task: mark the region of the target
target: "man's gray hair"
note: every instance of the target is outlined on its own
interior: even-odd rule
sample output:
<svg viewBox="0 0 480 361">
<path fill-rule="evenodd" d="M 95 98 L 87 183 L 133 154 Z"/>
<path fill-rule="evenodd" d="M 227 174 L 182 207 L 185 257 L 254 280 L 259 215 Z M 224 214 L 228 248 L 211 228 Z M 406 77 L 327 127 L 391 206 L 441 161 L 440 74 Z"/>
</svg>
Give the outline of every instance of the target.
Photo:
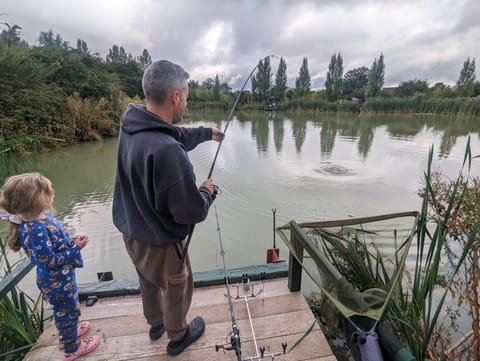
<svg viewBox="0 0 480 361">
<path fill-rule="evenodd" d="M 145 70 L 142 81 L 142 86 L 144 94 L 148 102 L 158 105 L 162 104 L 166 99 L 169 93 L 174 90 L 180 90 L 188 86 L 189 75 L 182 67 L 167 60 L 161 60 L 153 63 Z"/>
</svg>

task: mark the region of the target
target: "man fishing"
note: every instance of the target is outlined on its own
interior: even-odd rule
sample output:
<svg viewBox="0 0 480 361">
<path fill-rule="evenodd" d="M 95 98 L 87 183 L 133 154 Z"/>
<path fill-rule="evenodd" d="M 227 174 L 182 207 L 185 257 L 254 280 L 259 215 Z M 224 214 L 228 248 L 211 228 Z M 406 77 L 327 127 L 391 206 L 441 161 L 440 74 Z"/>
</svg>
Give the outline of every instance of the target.
<svg viewBox="0 0 480 361">
<path fill-rule="evenodd" d="M 123 235 L 126 249 L 136 268 L 139 279 L 144 315 L 150 327 L 149 336 L 151 340 L 158 340 L 166 330 L 170 341 L 167 346 L 167 354 L 174 356 L 179 354 L 204 333 L 205 323 L 201 317 L 196 317 L 187 325 L 186 316 L 191 304 L 193 289 L 193 278 L 190 262 L 187 254 L 180 270 L 178 266 L 185 246 L 185 238 L 193 229 L 193 225 L 204 220 L 214 199 L 214 185 L 210 177 L 197 188 L 193 167 L 186 153 L 205 140 L 221 141 L 225 133 L 216 128 L 186 128 L 174 126 L 181 121 L 187 105 L 189 74 L 180 66 L 164 60 L 153 63 L 144 72 L 142 84 L 147 106 L 130 103 L 122 116 L 118 147 L 117 168 L 113 200 L 113 222 Z"/>
</svg>

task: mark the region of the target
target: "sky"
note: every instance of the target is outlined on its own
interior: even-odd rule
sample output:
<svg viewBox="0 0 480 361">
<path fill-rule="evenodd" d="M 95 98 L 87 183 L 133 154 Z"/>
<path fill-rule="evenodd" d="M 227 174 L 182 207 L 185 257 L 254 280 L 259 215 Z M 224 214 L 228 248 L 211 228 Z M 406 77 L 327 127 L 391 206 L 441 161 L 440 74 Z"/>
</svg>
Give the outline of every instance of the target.
<svg viewBox="0 0 480 361">
<path fill-rule="evenodd" d="M 227 82 L 234 89 L 238 89 L 261 58 L 271 54 L 284 58 L 287 64 L 288 85 L 293 87 L 301 66 L 303 57 L 307 57 L 312 89 L 323 89 L 330 60 L 333 54 L 341 53 L 345 72 L 364 66 L 368 68 L 383 52 L 385 67 L 385 86 L 396 86 L 403 81 L 416 79 L 425 80 L 432 86 L 438 82 L 455 85 L 466 58 L 480 60 L 480 0 L 387 0 L 379 1 L 357 0 L 187 0 L 0 0 L 0 22 L 21 26 L 23 39 L 32 45 L 38 45 L 39 32 L 52 30 L 75 47 L 78 39 L 85 40 L 91 53 L 98 53 L 104 58 L 113 45 L 123 46 L 127 53 L 137 56 L 146 48 L 154 60 L 166 59 L 183 66 L 193 80 L 202 81 L 217 74 L 222 82 Z M 278 58 L 271 58 L 272 74 L 277 72 Z"/>
</svg>

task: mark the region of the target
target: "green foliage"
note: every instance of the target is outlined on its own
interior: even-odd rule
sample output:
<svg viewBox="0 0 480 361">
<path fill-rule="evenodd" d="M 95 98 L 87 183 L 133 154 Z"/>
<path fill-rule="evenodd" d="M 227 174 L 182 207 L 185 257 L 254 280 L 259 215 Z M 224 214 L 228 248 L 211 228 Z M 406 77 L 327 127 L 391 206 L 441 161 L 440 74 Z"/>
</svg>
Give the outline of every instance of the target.
<svg viewBox="0 0 480 361">
<path fill-rule="evenodd" d="M 14 287 L 10 292 L 8 296 L 0 300 L 0 360 L 12 361 L 22 359 L 25 354 L 35 343 L 43 328 L 43 318 L 42 299 L 41 294 L 36 301 Z M 0 265 L 3 261 L 6 271 L 4 277 L 10 273 L 12 268 L 7 259 L 5 245 L 0 237 Z"/>
<path fill-rule="evenodd" d="M 368 76 L 369 72 L 368 68 L 364 67 L 360 67 L 349 71 L 345 73 L 344 77 L 343 88 L 343 95 L 347 97 L 355 97 L 360 99 L 364 99 L 365 88 L 368 82 Z"/>
<path fill-rule="evenodd" d="M 328 101 L 335 101 L 339 99 L 343 92 L 343 60 L 340 54 L 333 54 L 331 58 L 326 78 L 325 85 L 327 97 Z"/>
<path fill-rule="evenodd" d="M 115 135 L 118 127 L 117 121 L 122 110 L 121 106 L 125 97 L 132 98 L 143 96 L 141 81 L 144 67 L 152 61 L 146 48 L 137 61 L 121 47 L 114 45 L 109 54 L 107 62 L 96 55 L 91 55 L 85 41 L 78 39 L 76 48 L 71 48 L 62 37 L 51 30 L 40 33 L 39 42 L 40 46 L 30 46 L 20 38 L 20 26 L 4 24 L 4 28 L 0 34 L 0 117 L 0 151 L 19 152 L 42 150 L 74 142 Z M 73 111 L 71 96 L 80 105 L 76 108 L 82 109 L 80 118 L 70 118 L 79 112 Z"/>
<path fill-rule="evenodd" d="M 263 103 L 267 102 L 271 92 L 271 73 L 270 56 L 260 60 L 257 67 L 257 71 L 255 75 L 252 79 L 252 92 L 256 101 L 263 102 Z"/>
<path fill-rule="evenodd" d="M 218 103 L 219 105 L 215 105 L 214 108 L 221 109 L 225 106 L 225 103 L 229 104 L 233 100 L 233 95 L 230 88 L 227 83 L 221 83 L 217 74 L 216 79 L 208 78 L 200 85 L 198 81 L 192 80 L 189 81 L 189 109 L 197 108 L 195 109 L 203 108 L 210 109 L 213 103 Z M 203 106 L 201 102 L 209 103 Z"/>
<path fill-rule="evenodd" d="M 46 32 L 42 31 L 41 32 L 38 40 L 41 46 L 50 47 L 54 47 L 67 49 L 68 47 L 68 42 L 63 41 L 63 40 L 59 33 L 55 34 L 53 32 L 51 29 L 47 31 Z"/>
<path fill-rule="evenodd" d="M 384 83 L 385 70 L 384 59 L 383 53 L 381 53 L 379 59 L 375 59 L 369 72 L 368 81 L 366 88 L 365 98 L 369 98 L 374 97 L 379 95 Z"/>
<path fill-rule="evenodd" d="M 324 99 L 316 98 L 294 98 L 283 103 L 278 105 L 277 110 L 288 111 L 321 112 L 346 112 L 353 113 L 359 111 L 356 103 L 349 101 L 343 101 L 336 103 L 329 102 Z"/>
<path fill-rule="evenodd" d="M 285 61 L 282 56 L 282 58 L 280 58 L 278 69 L 275 78 L 275 84 L 273 90 L 273 95 L 279 100 L 283 100 L 285 96 L 285 92 L 287 88 L 287 77 L 286 72 L 287 66 Z"/>
<path fill-rule="evenodd" d="M 295 82 L 295 91 L 296 95 L 300 97 L 304 97 L 309 94 L 310 90 L 311 83 L 310 78 L 308 67 L 308 62 L 307 57 L 303 57 L 302 65 L 299 72 L 299 75 Z"/>
<path fill-rule="evenodd" d="M 152 64 L 152 59 L 150 54 L 147 49 L 144 49 L 141 55 L 138 57 L 138 61 L 142 70 L 145 70 L 148 66 Z"/>
<path fill-rule="evenodd" d="M 219 100 L 220 102 L 220 81 L 218 75 L 219 74 L 216 74 L 213 89 L 213 100 L 218 102 Z"/>
<path fill-rule="evenodd" d="M 7 28 L 2 30 L 0 34 L 1 42 L 5 43 L 8 47 L 12 46 L 12 45 L 20 43 L 21 39 L 21 36 L 20 36 L 22 28 L 20 26 L 16 25 L 11 26 L 10 24 L 6 23 L 2 23 Z"/>
<path fill-rule="evenodd" d="M 429 152 L 428 162 L 424 177 L 425 186 L 420 192 L 423 202 L 414 227 L 415 265 L 404 270 L 404 282 L 395 282 L 388 271 L 393 266 L 397 269 L 404 266 L 405 259 L 401 252 L 404 245 L 396 230 L 394 243 L 396 251 L 394 257 L 385 257 L 375 245 L 350 237 L 345 241 L 344 234 L 369 234 L 373 237 L 378 234 L 366 227 L 356 228 L 346 227 L 340 232 L 323 231 L 329 240 L 328 248 L 323 244 L 328 261 L 334 265 L 336 270 L 344 277 L 359 291 L 373 289 L 389 289 L 394 285 L 391 301 L 386 309 L 384 320 L 394 329 L 417 360 L 437 360 L 452 359 L 453 354 L 445 355 L 446 350 L 456 341 L 450 339 L 449 325 L 444 326 L 444 316 L 455 318 L 456 314 L 446 302 L 447 295 L 451 294 L 459 306 L 466 297 L 470 305 L 469 314 L 472 320 L 474 339 L 478 340 L 480 315 L 479 308 L 478 281 L 480 277 L 479 258 L 480 216 L 478 212 L 480 183 L 477 178 L 469 183 L 469 175 L 472 158 L 469 139 L 459 177 L 445 183 L 432 172 L 433 148 Z M 473 342 L 467 355 L 467 359 L 479 359 L 480 347 Z M 355 304 L 359 300 L 347 297 L 344 302 Z M 302 227 L 312 227 L 316 222 L 304 223 Z M 455 247 L 455 242 L 461 242 L 460 247 Z M 331 226 L 340 222 L 330 221 Z M 326 265 L 322 268 L 316 264 L 325 273 Z M 314 232 L 320 232 L 317 228 Z"/>
<path fill-rule="evenodd" d="M 395 95 L 399 97 L 410 97 L 416 95 L 424 94 L 425 95 L 429 93 L 429 87 L 427 81 L 425 80 L 413 79 L 415 80 L 410 80 L 401 82 L 395 91 Z"/>
<path fill-rule="evenodd" d="M 456 214 L 461 208 L 466 195 L 466 188 L 461 186 L 464 179 L 462 174 L 464 168 L 469 173 L 471 161 L 471 152 L 468 140 L 462 170 L 449 189 L 444 199 L 445 203 L 441 204 L 433 186 L 432 168 L 433 148 L 430 150 L 427 169 L 425 173 L 425 187 L 422 193 L 423 200 L 420 221 L 417 228 L 417 238 L 416 261 L 414 271 L 408 274 L 408 281 L 405 287 L 399 288 L 399 300 L 391 305 L 391 318 L 404 321 L 397 324 L 410 349 L 419 361 L 428 358 L 441 359 L 441 347 L 448 339 L 448 335 L 440 334 L 441 326 L 441 315 L 445 307 L 445 301 L 453 284 L 477 240 L 480 229 L 480 219 L 477 212 L 475 221 L 463 235 L 465 243 L 463 248 L 458 251 L 454 267 L 445 267 L 443 256 L 445 250 L 449 245 L 451 237 L 448 226 L 452 219 L 452 215 Z M 437 217 L 430 217 L 430 211 L 441 209 L 446 210 Z M 445 276 L 444 290 L 439 290 L 439 280 Z"/>
<path fill-rule="evenodd" d="M 461 70 L 459 78 L 457 82 L 457 91 L 459 96 L 468 97 L 472 96 L 474 93 L 474 85 L 476 77 L 475 70 L 475 57 L 471 61 L 469 56 L 465 62 L 464 62 L 462 70 Z"/>
<path fill-rule="evenodd" d="M 141 83 L 142 83 L 143 72 L 142 68 L 138 62 L 132 61 L 110 61 L 105 64 L 106 70 L 112 74 L 116 75 L 118 78 L 118 82 L 120 85 L 120 90 L 130 97 L 133 97 L 137 95 L 143 97 L 143 91 Z"/>
<path fill-rule="evenodd" d="M 414 113 L 457 114 L 475 117 L 480 116 L 480 98 L 448 98 L 444 99 L 436 98 L 429 98 L 422 96 L 402 98 L 397 97 L 387 98 L 378 97 L 368 99 L 362 106 L 362 112 L 381 113 Z"/>
<path fill-rule="evenodd" d="M 453 89 L 449 86 L 441 82 L 437 82 L 430 90 L 431 95 L 435 98 L 452 98 L 454 97 L 454 93 Z"/>
<path fill-rule="evenodd" d="M 113 45 L 109 50 L 109 52 L 106 58 L 107 63 L 108 62 L 127 63 L 128 61 L 128 56 L 123 46 Z"/>
</svg>

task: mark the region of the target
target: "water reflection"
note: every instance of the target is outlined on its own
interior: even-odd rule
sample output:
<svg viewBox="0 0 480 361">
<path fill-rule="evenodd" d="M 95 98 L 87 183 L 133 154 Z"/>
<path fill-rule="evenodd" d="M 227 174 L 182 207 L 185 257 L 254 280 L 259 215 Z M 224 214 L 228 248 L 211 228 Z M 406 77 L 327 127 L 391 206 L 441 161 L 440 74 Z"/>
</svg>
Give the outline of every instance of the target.
<svg viewBox="0 0 480 361">
<path fill-rule="evenodd" d="M 328 158 L 334 149 L 337 135 L 342 138 L 358 142 L 358 153 L 363 159 L 367 158 L 374 139 L 375 130 L 383 126 L 392 139 L 407 140 L 412 139 L 424 130 L 431 130 L 442 133 L 438 157 L 445 159 L 450 153 L 458 138 L 471 134 L 480 135 L 480 120 L 472 118 L 462 118 L 421 115 L 417 116 L 383 115 L 370 116 L 318 114 L 313 115 L 300 114 L 288 115 L 269 112 L 258 112 L 256 113 L 240 113 L 237 117 L 243 127 L 250 123 L 252 139 L 256 142 L 257 149 L 259 154 L 268 153 L 270 125 L 273 129 L 273 138 L 276 151 L 281 153 L 285 134 L 285 124 L 289 123 L 291 127 L 291 136 L 295 141 L 296 152 L 300 155 L 308 132 L 309 125 L 320 130 L 320 152 L 323 157 Z M 221 122 L 216 117 L 215 125 L 219 126 Z"/>
</svg>

